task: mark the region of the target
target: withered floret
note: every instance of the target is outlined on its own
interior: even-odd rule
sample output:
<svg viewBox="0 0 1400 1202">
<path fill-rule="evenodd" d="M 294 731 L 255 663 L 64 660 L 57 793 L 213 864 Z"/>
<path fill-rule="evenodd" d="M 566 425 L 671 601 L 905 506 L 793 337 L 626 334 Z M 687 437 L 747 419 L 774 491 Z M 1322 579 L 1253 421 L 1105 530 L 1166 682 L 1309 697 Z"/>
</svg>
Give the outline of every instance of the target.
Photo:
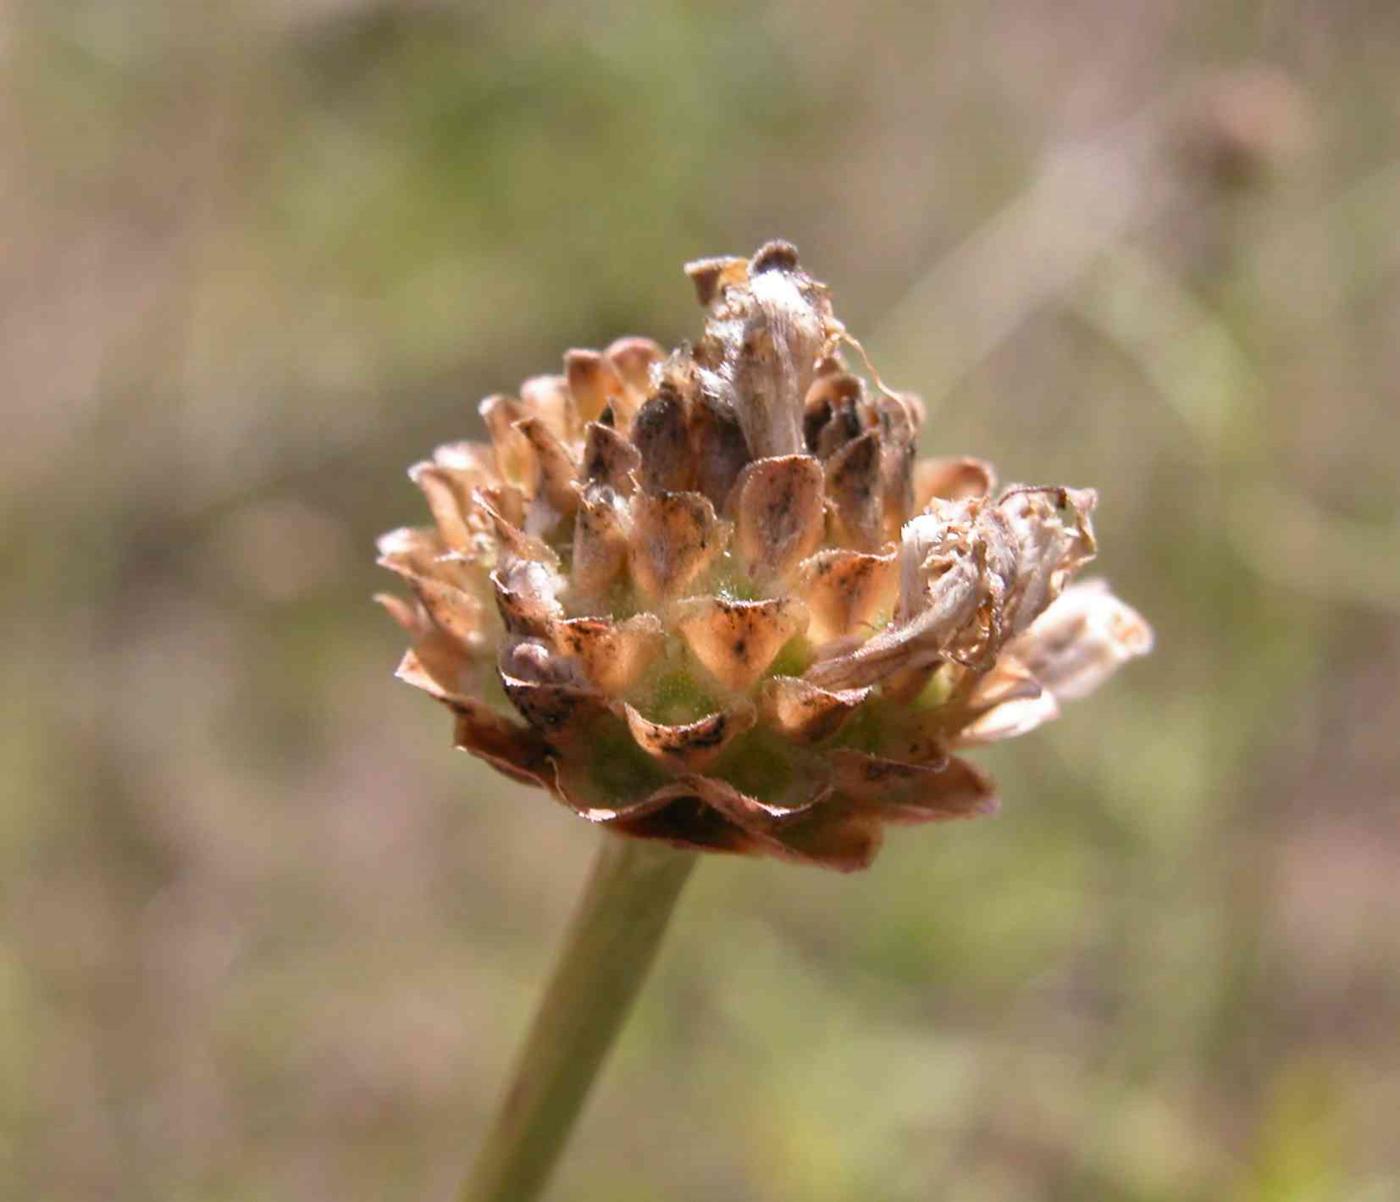
<svg viewBox="0 0 1400 1202">
<path fill-rule="evenodd" d="M 584 818 L 621 834 L 702 849 L 772 855 L 847 870 L 870 863 L 885 825 L 972 816 L 995 808 L 992 782 L 955 750 L 1022 733 L 1057 714 L 1059 701 L 1081 696 L 1152 644 L 1150 628 L 1100 583 L 1069 584 L 1094 554 L 1092 490 L 1017 485 L 997 493 L 991 466 L 972 458 L 915 460 L 922 405 L 848 371 L 841 349 L 849 342 L 824 286 L 802 271 L 792 245 L 775 241 L 748 260 L 720 257 L 687 265 L 707 319 L 700 339 L 669 354 L 648 339 L 622 338 L 603 351 L 569 350 L 562 375 L 536 377 L 479 407 L 489 442 L 446 445 L 409 473 L 425 495 L 434 525 L 384 535 L 379 562 L 405 579 L 413 599 L 380 598 L 412 641 L 397 674 L 453 710 L 457 744 L 514 779 L 543 787 Z"/>
</svg>

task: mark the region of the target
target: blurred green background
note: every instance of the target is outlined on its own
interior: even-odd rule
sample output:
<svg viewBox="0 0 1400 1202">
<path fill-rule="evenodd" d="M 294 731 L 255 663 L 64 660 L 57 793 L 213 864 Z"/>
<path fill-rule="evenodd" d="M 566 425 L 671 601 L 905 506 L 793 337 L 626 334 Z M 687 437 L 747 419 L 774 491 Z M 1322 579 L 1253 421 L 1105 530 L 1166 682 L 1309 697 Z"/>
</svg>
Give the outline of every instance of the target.
<svg viewBox="0 0 1400 1202">
<path fill-rule="evenodd" d="M 1400 9 L 1391 3 L 1023 0 L 984 4 L 491 4 L 373 0 L 13 0 L 0 6 L 0 574 L 0 872 L 0 1198 L 49 1202 L 310 1202 L 449 1198 L 484 1124 L 598 837 L 588 826 L 451 750 L 447 715 L 389 677 L 403 640 L 367 598 L 390 581 L 371 565 L 374 534 L 425 515 L 402 470 L 437 443 L 479 431 L 475 400 L 624 332 L 675 342 L 700 328 L 682 261 L 792 238 L 890 381 L 929 400 L 925 449 L 993 457 L 1005 478 L 1098 485 L 1103 572 L 1158 626 L 1158 652 L 1037 736 L 987 753 L 1007 802 L 996 820 L 896 833 L 872 871 L 850 879 L 768 863 L 708 859 L 691 888 L 655 978 L 577 1134 L 553 1196 L 585 1200 L 1388 1202 L 1400 1193 L 1400 87 Z"/>
</svg>

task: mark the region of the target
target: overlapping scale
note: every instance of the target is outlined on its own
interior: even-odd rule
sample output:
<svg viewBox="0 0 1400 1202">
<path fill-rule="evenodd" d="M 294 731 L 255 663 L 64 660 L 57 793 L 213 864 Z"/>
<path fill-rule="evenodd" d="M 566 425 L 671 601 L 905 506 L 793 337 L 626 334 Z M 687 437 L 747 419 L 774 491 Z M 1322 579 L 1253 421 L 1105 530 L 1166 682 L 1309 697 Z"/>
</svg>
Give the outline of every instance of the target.
<svg viewBox="0 0 1400 1202">
<path fill-rule="evenodd" d="M 654 614 L 641 614 L 622 621 L 585 617 L 557 621 L 552 628 L 552 642 L 559 653 L 576 659 L 587 680 L 601 692 L 610 696 L 618 696 L 630 689 L 664 648 L 665 636 L 662 624 Z"/>
<path fill-rule="evenodd" d="M 631 525 L 628 552 L 632 578 L 643 595 L 652 601 L 672 599 L 687 591 L 705 571 L 713 565 L 726 547 L 730 527 L 719 519 L 711 502 L 702 494 L 691 492 L 636 493 L 631 500 L 630 513 Z"/>
<path fill-rule="evenodd" d="M 868 688 L 832 692 L 800 678 L 787 676 L 772 676 L 765 680 L 759 693 L 759 711 L 765 722 L 786 737 L 805 743 L 819 742 L 836 733 L 845 721 L 871 694 L 872 690 Z"/>
<path fill-rule="evenodd" d="M 687 598 L 674 608 L 674 624 L 696 659 L 724 690 L 745 692 L 763 675 L 787 641 L 805 628 L 807 621 L 805 607 L 793 597 L 750 601 L 730 600 L 712 596 Z"/>
<path fill-rule="evenodd" d="M 968 762 L 952 755 L 929 762 L 916 763 L 887 759 L 844 747 L 831 751 L 834 783 L 839 791 L 861 807 L 875 810 L 885 821 L 920 822 L 966 817 L 993 812 L 998 802 L 991 779 Z"/>
<path fill-rule="evenodd" d="M 756 581 L 781 584 L 787 582 L 800 562 L 816 551 L 824 536 L 823 475 L 821 465 L 810 456 L 798 455 L 757 460 L 745 466 L 734 487 L 735 554 L 742 571 Z"/>
<path fill-rule="evenodd" d="M 822 644 L 849 636 L 864 637 L 875 630 L 880 620 L 889 616 L 897 594 L 896 551 L 891 547 L 878 553 L 859 552 L 846 549 L 826 549 L 800 564 L 797 592 L 806 603 L 810 617 L 810 635 L 815 643 Z"/>
<path fill-rule="evenodd" d="M 570 594 L 575 606 L 588 613 L 603 600 L 623 573 L 629 557 L 630 509 L 624 497 L 609 485 L 588 485 L 583 491 L 579 508 L 575 515 L 570 583 Z"/>
<path fill-rule="evenodd" d="M 605 485 L 625 495 L 630 493 L 636 485 L 635 473 L 641 468 L 642 457 L 634 444 L 609 425 L 594 421 L 587 425 L 581 472 L 582 481 L 589 484 Z"/>
<path fill-rule="evenodd" d="M 751 703 L 741 702 L 727 710 L 710 714 L 691 722 L 679 724 L 668 724 L 651 721 L 630 705 L 623 705 L 629 729 L 638 746 L 650 755 L 678 771 L 687 772 L 698 771 L 714 760 L 735 737 L 752 727 L 755 720 L 755 710 Z"/>
<path fill-rule="evenodd" d="M 627 390 L 621 376 L 608 357 L 596 351 L 577 349 L 568 352 L 565 358 L 565 378 L 579 418 L 584 423 L 599 420 L 605 412 L 611 412 L 615 424 L 620 424 L 621 410 L 629 416 L 633 408 L 627 404 Z"/>
</svg>

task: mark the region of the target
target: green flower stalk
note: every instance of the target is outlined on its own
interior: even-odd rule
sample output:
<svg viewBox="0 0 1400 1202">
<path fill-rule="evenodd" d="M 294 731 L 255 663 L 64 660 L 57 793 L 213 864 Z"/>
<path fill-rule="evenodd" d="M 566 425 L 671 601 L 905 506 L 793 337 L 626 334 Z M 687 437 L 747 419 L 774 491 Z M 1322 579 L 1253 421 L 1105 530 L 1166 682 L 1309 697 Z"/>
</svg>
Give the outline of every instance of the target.
<svg viewBox="0 0 1400 1202">
<path fill-rule="evenodd" d="M 618 840 L 642 840 L 682 851 L 764 855 L 848 871 L 870 864 L 887 826 L 977 816 L 996 807 L 993 782 L 958 752 L 1033 729 L 1152 645 L 1149 626 L 1100 582 L 1071 583 L 1095 552 L 1092 491 L 1058 485 L 997 487 L 989 464 L 969 457 L 917 459 L 921 403 L 849 370 L 846 349 L 866 357 L 835 316 L 827 289 L 802 270 L 792 246 L 774 241 L 750 258 L 706 259 L 686 266 L 707 317 L 700 339 L 668 353 L 650 340 L 624 337 L 603 351 L 569 351 L 562 374 L 527 379 L 516 396 L 491 396 L 479 408 L 490 442 L 448 444 L 409 473 L 425 494 L 434 524 L 384 535 L 380 562 L 407 582 L 413 599 L 380 598 L 412 639 L 397 674 L 453 711 L 457 744 L 517 781 L 539 786 L 609 836 L 595 882 L 529 1045 L 504 1117 L 489 1139 L 482 1166 L 553 1161 L 545 1131 L 565 1131 L 625 1006 L 612 1004 L 613 1026 L 560 1021 L 570 1007 L 595 1007 L 599 989 L 638 984 L 685 873 L 646 873 L 618 850 Z M 477 1189 L 468 1199 L 535 1197 L 538 1182 Z"/>
<path fill-rule="evenodd" d="M 528 1036 L 508 1092 L 462 1194 L 462 1202 L 527 1202 L 543 1188 L 582 1106 L 588 1090 L 647 973 L 667 927 L 674 906 L 697 858 L 696 853 L 673 850 L 653 841 L 606 839 L 542 1004 Z"/>
</svg>

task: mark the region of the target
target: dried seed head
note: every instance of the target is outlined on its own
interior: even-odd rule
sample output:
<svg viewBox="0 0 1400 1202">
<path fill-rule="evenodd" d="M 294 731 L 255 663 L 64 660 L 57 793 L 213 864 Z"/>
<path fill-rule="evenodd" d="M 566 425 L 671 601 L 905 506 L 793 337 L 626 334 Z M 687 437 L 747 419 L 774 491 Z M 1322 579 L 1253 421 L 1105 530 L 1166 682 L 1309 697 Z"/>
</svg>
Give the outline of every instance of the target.
<svg viewBox="0 0 1400 1202">
<path fill-rule="evenodd" d="M 561 375 L 537 377 L 480 405 L 489 444 L 450 444 L 410 473 L 424 493 L 434 525 L 384 536 L 380 562 L 406 580 L 414 599 L 382 599 L 411 642 L 398 674 L 454 710 L 457 744 L 515 779 L 547 788 L 580 815 L 619 833 L 699 848 L 773 855 L 848 870 L 870 862 L 886 822 L 928 821 L 987 812 L 995 803 L 991 781 L 951 750 L 1029 731 L 1151 645 L 1143 620 L 1098 583 L 1066 587 L 1094 551 L 1090 490 L 1017 486 L 995 495 L 992 468 L 978 459 L 915 459 L 922 410 L 916 399 L 869 387 L 840 361 L 841 328 L 824 287 L 804 272 L 792 245 L 774 241 L 748 259 L 708 259 L 686 267 L 708 316 L 700 339 L 669 354 L 648 339 L 622 338 L 603 351 L 570 350 Z"/>
</svg>

